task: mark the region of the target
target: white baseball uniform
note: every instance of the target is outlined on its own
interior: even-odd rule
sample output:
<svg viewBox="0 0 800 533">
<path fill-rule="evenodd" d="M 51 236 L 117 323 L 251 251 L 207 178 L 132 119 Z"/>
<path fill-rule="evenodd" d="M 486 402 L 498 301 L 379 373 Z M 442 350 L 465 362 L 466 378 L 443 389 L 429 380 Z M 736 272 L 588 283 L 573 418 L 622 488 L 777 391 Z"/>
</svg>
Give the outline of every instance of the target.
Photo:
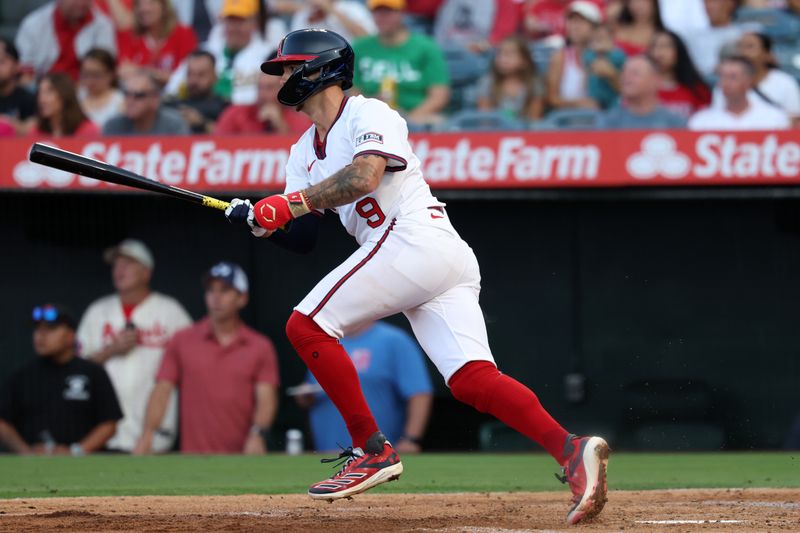
<svg viewBox="0 0 800 533">
<path fill-rule="evenodd" d="M 340 338 L 363 324 L 400 312 L 406 315 L 419 342 L 446 380 L 469 360 L 493 360 L 479 303 L 480 281 L 479 267 L 473 252 L 451 225 L 441 202 L 434 197 L 423 177 L 419 161 L 411 150 L 405 120 L 382 101 L 357 96 L 345 98 L 324 142 L 319 142 L 313 125 L 292 148 L 287 165 L 286 192 L 294 192 L 319 183 L 352 162 L 358 155 L 375 154 L 387 158 L 386 172 L 374 192 L 352 203 L 335 209 L 347 231 L 355 237 L 360 246 L 347 260 L 322 279 L 295 309 L 311 318 L 328 334 Z"/>
<path fill-rule="evenodd" d="M 161 362 L 165 345 L 176 331 L 192 324 L 191 318 L 181 305 L 173 298 L 153 291 L 145 300 L 135 307 L 131 315 L 131 321 L 136 326 L 139 337 L 137 345 L 127 354 L 113 357 L 106 361 L 105 366 L 116 392 L 124 417 L 118 424 L 116 432 L 106 445 L 111 449 L 132 451 L 142 432 L 148 399 L 155 384 L 155 378 Z M 113 294 L 99 299 L 92 303 L 85 312 L 78 327 L 77 334 L 81 355 L 86 356 L 95 353 L 112 342 L 115 335 L 126 327 L 126 321 L 119 295 Z M 177 394 L 173 393 L 161 425 L 153 440 L 153 451 L 164 452 L 171 449 L 177 432 Z"/>
</svg>

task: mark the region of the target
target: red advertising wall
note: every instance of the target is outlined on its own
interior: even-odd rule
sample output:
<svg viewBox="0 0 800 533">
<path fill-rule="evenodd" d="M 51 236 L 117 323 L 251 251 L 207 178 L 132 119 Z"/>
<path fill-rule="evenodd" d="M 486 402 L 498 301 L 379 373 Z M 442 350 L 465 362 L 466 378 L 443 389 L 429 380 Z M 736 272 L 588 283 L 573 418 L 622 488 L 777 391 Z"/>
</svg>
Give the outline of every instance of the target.
<svg viewBox="0 0 800 533">
<path fill-rule="evenodd" d="M 800 181 L 800 135 L 795 131 L 718 133 L 628 131 L 624 132 L 548 132 L 458 133 L 413 135 L 411 141 L 427 180 L 434 189 L 477 189 L 689 186 L 794 185 Z M 285 165 L 293 138 L 277 136 L 244 136 L 240 137 L 146 137 L 67 139 L 48 143 L 101 160 L 166 183 L 198 191 L 223 192 L 279 190 L 283 188 Z M 0 142 L 0 189 L 121 190 L 125 188 L 69 174 L 31 163 L 26 159 L 32 141 L 25 139 L 13 139 Z"/>
</svg>

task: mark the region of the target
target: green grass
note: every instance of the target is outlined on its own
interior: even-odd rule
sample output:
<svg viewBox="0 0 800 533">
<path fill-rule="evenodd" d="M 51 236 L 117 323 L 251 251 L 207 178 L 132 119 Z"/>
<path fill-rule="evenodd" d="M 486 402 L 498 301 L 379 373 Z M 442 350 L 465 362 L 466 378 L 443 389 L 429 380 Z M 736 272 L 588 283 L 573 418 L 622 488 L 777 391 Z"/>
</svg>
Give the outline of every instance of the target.
<svg viewBox="0 0 800 533">
<path fill-rule="evenodd" d="M 312 455 L 293 457 L 278 454 L 262 457 L 225 456 L 171 456 L 137 457 L 111 455 L 78 458 L 66 457 L 0 457 L 0 498 L 29 497 L 107 495 L 199 495 L 303 493 L 309 483 L 328 475 L 332 470 Z M 609 471 L 611 489 L 641 489 L 745 487 L 800 487 L 800 453 L 633 454 L 620 453 L 612 455 Z M 424 454 L 404 457 L 405 472 L 400 482 L 383 485 L 375 492 L 545 491 L 562 489 L 552 474 L 558 470 L 550 458 L 541 454 Z"/>
</svg>

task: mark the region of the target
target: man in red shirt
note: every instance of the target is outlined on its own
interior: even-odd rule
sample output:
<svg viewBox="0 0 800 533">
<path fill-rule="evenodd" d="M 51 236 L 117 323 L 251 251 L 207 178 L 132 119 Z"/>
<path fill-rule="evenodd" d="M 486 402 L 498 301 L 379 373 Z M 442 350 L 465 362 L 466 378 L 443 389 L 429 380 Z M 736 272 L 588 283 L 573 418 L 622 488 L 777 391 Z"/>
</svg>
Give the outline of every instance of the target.
<svg viewBox="0 0 800 533">
<path fill-rule="evenodd" d="M 181 452 L 188 453 L 262 454 L 266 452 L 266 440 L 277 409 L 277 389 L 279 382 L 277 356 L 271 341 L 244 324 L 239 314 L 248 302 L 248 280 L 243 270 L 234 263 L 222 262 L 213 266 L 205 276 L 205 299 L 208 316 L 190 327 L 176 333 L 167 346 L 148 405 L 142 436 L 134 450 L 135 454 L 150 454 L 152 439 L 158 428 L 172 390 L 177 387 L 180 393 L 179 408 Z"/>
</svg>

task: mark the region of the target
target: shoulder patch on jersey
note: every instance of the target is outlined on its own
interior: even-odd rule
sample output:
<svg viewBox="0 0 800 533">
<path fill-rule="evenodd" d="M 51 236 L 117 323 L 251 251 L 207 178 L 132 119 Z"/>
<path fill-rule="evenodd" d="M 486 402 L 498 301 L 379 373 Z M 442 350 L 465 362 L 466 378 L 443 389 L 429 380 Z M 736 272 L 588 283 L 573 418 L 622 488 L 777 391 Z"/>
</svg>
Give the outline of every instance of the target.
<svg viewBox="0 0 800 533">
<path fill-rule="evenodd" d="M 375 142 L 383 144 L 383 135 L 375 132 L 368 132 L 356 138 L 355 142 L 355 146 L 358 146 L 367 142 Z"/>
</svg>

